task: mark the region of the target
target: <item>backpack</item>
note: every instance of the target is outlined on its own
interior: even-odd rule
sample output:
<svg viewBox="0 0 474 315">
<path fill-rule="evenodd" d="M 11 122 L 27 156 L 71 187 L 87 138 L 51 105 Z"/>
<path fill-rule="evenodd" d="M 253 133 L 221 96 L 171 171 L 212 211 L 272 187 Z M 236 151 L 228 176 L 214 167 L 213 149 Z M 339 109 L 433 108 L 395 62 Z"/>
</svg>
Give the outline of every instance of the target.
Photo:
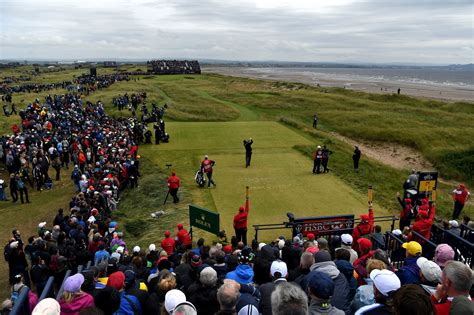
<svg viewBox="0 0 474 315">
<path fill-rule="evenodd" d="M 19 288 L 18 290 L 12 290 L 12 293 L 10 299 L 13 305 L 14 305 L 19 296 L 21 291 L 21 290 L 26 286 L 22 284 Z"/>
</svg>

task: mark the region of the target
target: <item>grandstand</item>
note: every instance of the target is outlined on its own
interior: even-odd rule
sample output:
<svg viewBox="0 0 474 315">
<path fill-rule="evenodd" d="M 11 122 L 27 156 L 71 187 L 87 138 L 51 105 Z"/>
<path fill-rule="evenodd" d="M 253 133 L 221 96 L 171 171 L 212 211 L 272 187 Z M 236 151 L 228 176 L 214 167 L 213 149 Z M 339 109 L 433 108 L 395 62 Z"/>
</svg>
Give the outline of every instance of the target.
<svg viewBox="0 0 474 315">
<path fill-rule="evenodd" d="M 147 61 L 147 69 L 148 73 L 151 73 L 159 75 L 172 74 L 201 74 L 201 71 L 199 63 L 196 59 L 191 61 L 185 60 L 180 61 L 178 60 L 153 60 L 151 61 Z"/>
</svg>

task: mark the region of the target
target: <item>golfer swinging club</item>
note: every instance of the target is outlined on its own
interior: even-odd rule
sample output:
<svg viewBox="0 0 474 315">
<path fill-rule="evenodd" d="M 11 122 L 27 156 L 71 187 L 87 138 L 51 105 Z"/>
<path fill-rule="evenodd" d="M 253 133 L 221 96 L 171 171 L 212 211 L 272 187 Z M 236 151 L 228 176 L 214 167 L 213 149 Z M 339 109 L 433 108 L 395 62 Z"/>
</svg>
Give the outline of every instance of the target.
<svg viewBox="0 0 474 315">
<path fill-rule="evenodd" d="M 247 139 L 249 140 L 243 140 L 243 144 L 245 148 L 246 152 L 246 168 L 250 166 L 252 153 L 252 147 L 251 147 L 253 143 L 253 139 L 251 138 Z"/>
</svg>

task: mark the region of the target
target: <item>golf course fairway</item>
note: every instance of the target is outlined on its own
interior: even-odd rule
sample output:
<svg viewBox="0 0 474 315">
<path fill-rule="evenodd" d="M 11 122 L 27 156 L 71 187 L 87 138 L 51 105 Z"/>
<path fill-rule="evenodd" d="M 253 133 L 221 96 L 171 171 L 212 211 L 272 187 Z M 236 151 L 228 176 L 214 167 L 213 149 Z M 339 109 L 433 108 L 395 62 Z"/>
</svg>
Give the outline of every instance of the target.
<svg viewBox="0 0 474 315">
<path fill-rule="evenodd" d="M 287 220 L 286 213 L 291 211 L 296 217 L 347 214 L 360 214 L 367 211 L 367 197 L 357 192 L 331 173 L 312 175 L 312 160 L 294 149 L 294 145 L 317 145 L 307 138 L 277 122 L 263 121 L 254 122 L 171 122 L 166 125 L 167 130 L 172 136 L 170 143 L 155 145 L 145 145 L 140 147 L 141 152 L 162 167 L 174 161 L 169 171 L 175 171 L 182 181 L 181 194 L 191 192 L 194 200 L 202 200 L 202 204 L 197 205 L 219 212 L 221 229 L 225 229 L 229 236 L 233 235 L 232 218 L 237 212 L 239 205 L 244 203 L 245 187 L 250 186 L 249 240 L 254 236 L 252 224 L 279 223 Z M 213 178 L 218 186 L 209 188 L 199 188 L 193 179 L 200 163 L 206 153 L 215 163 Z M 245 153 L 242 141 L 251 137 L 254 139 L 252 162 L 250 168 L 245 168 L 244 159 Z M 259 234 L 259 240 L 268 241 L 280 234 L 289 236 L 289 231 L 272 231 Z M 387 210 L 381 209 L 375 202 L 375 215 L 387 215 Z M 169 208 L 168 211 L 186 211 L 182 204 L 177 208 Z M 199 231 L 195 231 L 199 235 L 206 235 Z M 171 230 L 174 226 L 164 227 Z"/>
</svg>

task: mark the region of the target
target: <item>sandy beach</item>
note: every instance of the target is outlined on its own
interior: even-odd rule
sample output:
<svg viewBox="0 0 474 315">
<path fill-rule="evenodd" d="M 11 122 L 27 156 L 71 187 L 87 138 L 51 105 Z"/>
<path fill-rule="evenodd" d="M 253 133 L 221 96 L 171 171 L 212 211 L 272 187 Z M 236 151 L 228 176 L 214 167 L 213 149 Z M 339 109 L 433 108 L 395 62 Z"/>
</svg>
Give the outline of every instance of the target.
<svg viewBox="0 0 474 315">
<path fill-rule="evenodd" d="M 401 94 L 425 98 L 438 99 L 448 101 L 465 101 L 474 102 L 474 90 L 472 89 L 453 86 L 433 85 L 412 83 L 393 81 L 382 81 L 340 78 L 341 79 L 329 78 L 321 74 L 316 76 L 312 73 L 293 68 L 275 72 L 268 68 L 227 67 L 219 67 L 203 66 L 202 71 L 206 73 L 215 73 L 232 76 L 261 79 L 280 81 L 297 82 L 313 85 L 317 85 L 329 87 L 343 87 L 350 89 L 372 93 L 387 94 L 397 93 L 399 87 L 401 90 Z"/>
</svg>

